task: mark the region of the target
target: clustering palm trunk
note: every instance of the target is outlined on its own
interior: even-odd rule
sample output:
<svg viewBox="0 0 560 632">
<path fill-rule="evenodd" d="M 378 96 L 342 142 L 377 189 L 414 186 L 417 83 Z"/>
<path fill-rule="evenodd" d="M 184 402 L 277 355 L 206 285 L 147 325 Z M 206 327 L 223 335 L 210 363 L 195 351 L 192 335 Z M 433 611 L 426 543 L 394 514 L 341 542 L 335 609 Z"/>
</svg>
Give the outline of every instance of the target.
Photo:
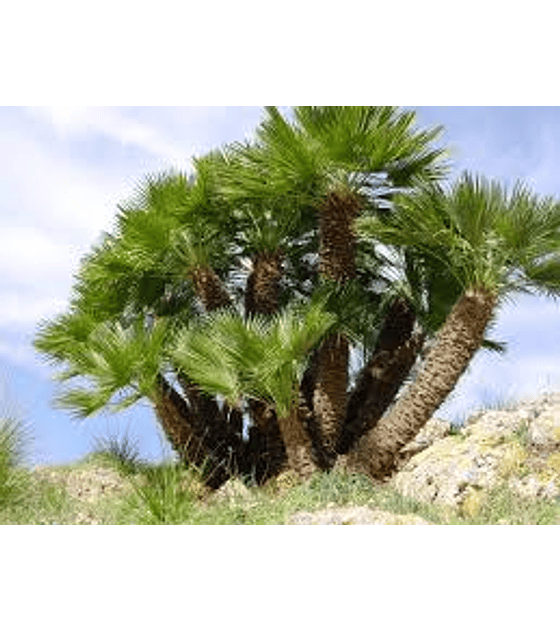
<svg viewBox="0 0 560 632">
<path fill-rule="evenodd" d="M 317 373 L 313 398 L 313 409 L 319 430 L 320 446 L 327 467 L 331 465 L 335 457 L 335 449 L 338 439 L 341 425 L 346 413 L 349 354 L 349 346 L 346 337 L 340 334 L 329 335 L 322 343 L 317 353 Z"/>
<path fill-rule="evenodd" d="M 330 465 L 323 447 L 323 439 L 320 428 L 315 417 L 314 404 L 314 398 L 319 364 L 318 360 L 319 356 L 319 349 L 315 349 L 312 353 L 309 359 L 308 365 L 302 377 L 299 387 L 298 410 L 298 418 L 311 439 L 313 458 L 318 467 L 323 470 L 328 470 Z"/>
<path fill-rule="evenodd" d="M 195 289 L 196 294 L 208 312 L 227 306 L 231 304 L 231 299 L 218 276 L 210 266 L 197 265 L 188 273 L 191 279 Z"/>
<path fill-rule="evenodd" d="M 342 283 L 354 278 L 356 274 L 355 256 L 356 252 L 356 238 L 352 228 L 353 222 L 357 215 L 360 205 L 358 198 L 353 193 L 332 191 L 323 201 L 319 210 L 319 272 L 326 278 Z"/>
<path fill-rule="evenodd" d="M 482 287 L 472 287 L 458 300 L 440 331 L 433 346 L 428 353 L 416 378 L 390 412 L 378 422 L 376 426 L 359 440 L 354 449 L 349 452 L 345 460 L 346 467 L 368 474 L 371 478 L 382 479 L 392 474 L 396 467 L 396 458 L 402 447 L 418 433 L 453 389 L 475 353 L 481 346 L 485 330 L 492 317 L 497 301 L 496 293 Z"/>
<path fill-rule="evenodd" d="M 247 281 L 245 297 L 245 310 L 247 315 L 262 314 L 273 314 L 277 313 L 279 306 L 279 285 L 282 274 L 282 252 L 279 250 L 272 252 L 260 252 L 255 255 L 252 260 L 252 269 Z"/>
<path fill-rule="evenodd" d="M 273 407 L 263 400 L 250 399 L 248 403 L 250 413 L 253 424 L 249 431 L 249 440 L 248 453 L 252 472 L 258 482 L 262 482 L 281 473 L 287 467 L 287 456 L 284 442 L 275 411 Z M 252 258 L 252 269 L 247 281 L 245 296 L 245 309 L 247 316 L 259 314 L 271 315 L 277 313 L 279 306 L 279 285 L 282 273 L 282 252 L 278 250 L 273 252 L 260 251 Z"/>
<path fill-rule="evenodd" d="M 386 316 L 375 348 L 370 358 L 359 374 L 355 387 L 349 399 L 346 415 L 337 446 L 337 454 L 346 454 L 360 436 L 371 429 L 378 421 L 394 399 L 413 366 L 424 339 L 422 335 L 413 335 L 416 316 L 406 299 L 399 297 L 393 301 Z"/>
<path fill-rule="evenodd" d="M 173 448 L 184 462 L 200 466 L 204 464 L 210 471 L 207 482 L 210 486 L 220 485 L 241 466 L 239 459 L 241 441 L 225 418 L 215 398 L 203 394 L 186 376 L 179 374 L 177 378 L 184 392 L 185 400 L 160 374 L 157 379 L 157 393 L 154 404 L 156 413 Z M 206 310 L 211 311 L 229 305 L 231 300 L 215 271 L 211 267 L 199 265 L 193 268 L 189 274 L 197 295 Z"/>
<path fill-rule="evenodd" d="M 299 474 L 302 478 L 307 479 L 311 477 L 318 469 L 313 456 L 313 449 L 309 435 L 305 429 L 299 416 L 299 410 L 297 405 L 293 405 L 287 416 L 279 416 L 278 422 L 286 447 L 288 466 Z"/>
<path fill-rule="evenodd" d="M 247 469 L 259 484 L 280 474 L 287 466 L 287 457 L 284 440 L 278 422 L 274 407 L 263 400 L 250 399 L 248 405 L 253 425 L 249 430 L 249 440 L 247 448 Z"/>
<path fill-rule="evenodd" d="M 155 410 L 167 438 L 184 462 L 203 468 L 207 471 L 206 482 L 210 487 L 218 488 L 229 476 L 227 465 L 214 448 L 214 446 L 208 444 L 209 436 L 207 429 L 198 417 L 190 410 L 185 401 L 165 378 L 159 374 L 156 383 L 156 392 L 154 400 Z"/>
<path fill-rule="evenodd" d="M 242 457 L 242 439 L 239 427 L 241 413 L 237 409 L 230 410 L 220 409 L 215 398 L 202 392 L 197 385 L 191 382 L 183 375 L 179 375 L 178 378 L 187 400 L 190 412 L 204 429 L 206 449 L 217 459 L 226 466 L 229 472 L 235 473 L 243 468 Z"/>
<path fill-rule="evenodd" d="M 313 399 L 313 410 L 321 438 L 321 445 L 327 464 L 333 465 L 336 455 L 336 445 L 338 441 L 342 421 L 345 416 L 347 401 L 349 352 L 349 342 L 344 334 L 334 334 L 325 338 L 318 351 L 316 380 Z M 342 284 L 356 277 L 355 253 L 356 249 L 356 238 L 352 229 L 352 224 L 359 210 L 359 201 L 356 196 L 348 192 L 340 192 L 333 191 L 324 199 L 319 212 L 319 272 L 325 278 Z"/>
</svg>

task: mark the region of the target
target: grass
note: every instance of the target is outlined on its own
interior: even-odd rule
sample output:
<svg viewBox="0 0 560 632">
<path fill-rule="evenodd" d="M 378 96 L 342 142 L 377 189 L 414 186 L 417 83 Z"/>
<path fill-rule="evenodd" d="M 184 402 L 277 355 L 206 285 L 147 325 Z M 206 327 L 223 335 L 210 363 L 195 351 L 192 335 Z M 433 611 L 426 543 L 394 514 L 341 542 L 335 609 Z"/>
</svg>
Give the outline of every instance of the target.
<svg viewBox="0 0 560 632">
<path fill-rule="evenodd" d="M 0 420 L 0 509 L 9 506 L 16 506 L 24 500 L 27 483 L 26 471 L 21 467 L 25 457 L 25 452 L 29 439 L 28 429 L 13 418 L 5 417 Z"/>
<path fill-rule="evenodd" d="M 190 524 L 195 525 L 284 524 L 292 514 L 302 510 L 311 511 L 332 506 L 365 505 L 397 514 L 413 514 L 436 524 L 560 524 L 560 502 L 523 499 L 511 492 L 505 485 L 489 492 L 474 519 L 444 507 L 423 503 L 401 496 L 390 484 L 378 485 L 359 475 L 340 472 L 319 473 L 304 484 L 287 474 L 260 488 L 245 482 L 242 495 L 223 498 L 208 493 L 202 484 L 199 471 L 169 460 L 156 464 L 146 463 L 140 458 L 137 445 L 127 434 L 123 437 L 112 435 L 94 441 L 94 450 L 83 459 L 70 465 L 47 467 L 34 472 L 23 466 L 23 455 L 29 436 L 26 428 L 11 418 L 0 423 L 0 524 Z"/>
<path fill-rule="evenodd" d="M 117 433 L 110 431 L 106 436 L 94 437 L 93 444 L 93 454 L 104 457 L 110 461 L 124 474 L 132 474 L 136 473 L 141 463 L 138 441 L 131 438 L 127 431 L 122 438 Z"/>
</svg>

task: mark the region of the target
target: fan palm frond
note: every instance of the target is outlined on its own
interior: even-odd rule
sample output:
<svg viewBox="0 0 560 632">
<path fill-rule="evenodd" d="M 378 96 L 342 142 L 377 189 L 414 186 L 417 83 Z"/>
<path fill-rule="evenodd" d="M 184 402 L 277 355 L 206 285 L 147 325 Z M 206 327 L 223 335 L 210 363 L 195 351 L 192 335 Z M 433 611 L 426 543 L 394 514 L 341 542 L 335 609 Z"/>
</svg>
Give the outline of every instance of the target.
<svg viewBox="0 0 560 632">
<path fill-rule="evenodd" d="M 433 266 L 451 272 L 461 286 L 478 285 L 521 290 L 529 285 L 523 277 L 523 270 L 529 274 L 538 269 L 537 263 L 546 255 L 551 262 L 560 241 L 560 207 L 549 198 L 539 199 L 519 184 L 510 193 L 497 183 L 465 173 L 448 192 L 434 183 L 424 184 L 416 195 L 402 194 L 395 199 L 395 210 L 394 214 L 357 219 L 357 230 L 387 244 L 406 247 L 411 254 L 433 262 Z"/>
<path fill-rule="evenodd" d="M 166 361 L 166 345 L 170 332 L 168 324 L 162 319 L 149 328 L 140 320 L 127 327 L 115 322 L 94 323 L 82 314 L 76 314 L 72 317 L 64 316 L 45 330 L 37 339 L 36 347 L 57 359 L 66 363 L 66 368 L 55 377 L 59 382 L 66 382 L 79 376 L 88 385 L 67 388 L 56 400 L 59 405 L 81 416 L 89 416 L 106 406 L 118 410 L 129 406 L 142 397 L 152 395 L 156 377 Z M 117 403 L 111 404 L 111 400 L 119 394 L 123 395 Z"/>
<path fill-rule="evenodd" d="M 214 313 L 202 323 L 188 327 L 179 335 L 172 357 L 187 375 L 209 394 L 223 396 L 232 406 L 237 406 L 243 397 L 264 397 L 273 401 L 282 413 L 293 404 L 293 391 L 303 371 L 309 351 L 335 322 L 334 316 L 325 311 L 318 301 L 308 306 L 285 310 L 270 320 L 257 314 L 246 320 L 230 310 L 224 310 Z"/>
</svg>

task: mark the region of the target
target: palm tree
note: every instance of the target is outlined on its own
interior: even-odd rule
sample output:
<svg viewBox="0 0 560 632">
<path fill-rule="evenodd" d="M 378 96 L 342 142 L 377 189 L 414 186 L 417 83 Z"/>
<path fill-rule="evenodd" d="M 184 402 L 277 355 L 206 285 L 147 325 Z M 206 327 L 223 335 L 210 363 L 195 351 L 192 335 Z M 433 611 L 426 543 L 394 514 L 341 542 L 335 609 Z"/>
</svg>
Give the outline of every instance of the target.
<svg viewBox="0 0 560 632">
<path fill-rule="evenodd" d="M 294 207 L 305 206 L 308 220 L 316 220 L 313 227 L 318 243 L 318 270 L 321 278 L 342 285 L 356 279 L 358 243 L 352 227 L 354 219 L 373 201 L 376 206 L 385 204 L 395 189 L 412 185 L 414 178 L 435 179 L 445 172 L 440 160 L 444 152 L 430 145 L 440 135 L 441 127 L 419 132 L 413 128 L 415 117 L 414 112 L 400 112 L 396 107 L 296 107 L 293 111 L 293 123 L 283 117 L 277 108 L 266 107 L 266 116 L 256 133 L 256 143 L 234 146 L 238 164 L 245 166 L 230 177 L 230 186 L 246 199 L 258 200 L 280 197 L 290 200 Z M 315 361 L 306 377 L 306 383 L 313 381 L 311 398 L 303 396 L 309 417 L 315 419 L 325 462 L 332 464 L 347 406 L 349 342 L 345 335 L 337 334 L 326 339 L 315 355 Z"/>
<path fill-rule="evenodd" d="M 550 198 L 540 198 L 518 183 L 510 194 L 497 183 L 465 173 L 448 192 L 434 184 L 424 185 L 419 194 L 396 196 L 394 213 L 383 218 L 365 218 L 357 221 L 357 229 L 363 234 L 377 239 L 390 246 L 405 246 L 422 256 L 438 259 L 462 287 L 462 293 L 440 329 L 435 342 L 426 355 L 416 378 L 392 409 L 375 427 L 362 437 L 347 456 L 347 465 L 379 479 L 394 471 L 396 457 L 401 447 L 414 437 L 450 393 L 483 342 L 485 332 L 502 300 L 514 291 L 542 291 L 556 294 L 560 293 L 560 205 Z"/>
<path fill-rule="evenodd" d="M 335 323 L 337 318 L 327 312 L 320 303 L 315 302 L 303 308 L 283 310 L 271 320 L 256 316 L 244 320 L 232 310 L 223 310 L 210 317 L 205 323 L 185 328 L 177 338 L 173 358 L 209 394 L 223 396 L 231 407 L 237 407 L 244 398 L 265 398 L 275 409 L 281 434 L 286 447 L 289 466 L 304 478 L 308 478 L 317 469 L 309 436 L 299 418 L 297 390 L 309 352 Z"/>
<path fill-rule="evenodd" d="M 223 149 L 219 157 L 213 164 L 219 191 L 229 204 L 236 222 L 235 230 L 229 234 L 245 273 L 243 303 L 245 318 L 251 318 L 257 315 L 270 317 L 286 306 L 298 291 L 300 283 L 298 275 L 293 273 L 294 263 L 299 262 L 302 254 L 301 244 L 297 245 L 302 235 L 310 230 L 311 224 L 300 201 L 294 203 L 293 196 L 255 196 L 248 194 L 240 182 L 246 186 L 254 174 L 245 154 L 234 144 Z M 246 456 L 252 463 L 252 475 L 260 482 L 278 474 L 287 466 L 287 457 L 274 407 L 262 398 L 249 398 L 248 411 L 251 422 Z M 286 290 L 284 284 L 288 277 L 292 280 L 292 287 Z"/>
<path fill-rule="evenodd" d="M 391 281 L 382 282 L 378 267 L 382 259 L 373 241 L 357 238 L 351 220 L 382 205 L 401 187 L 416 185 L 413 174 L 422 179 L 439 177 L 438 151 L 428 146 L 437 133 L 412 131 L 413 115 L 390 108 L 297 108 L 294 125 L 283 118 L 275 108 L 270 108 L 253 144 L 235 145 L 195 161 L 197 172 L 193 179 L 175 173 L 147 179 L 133 199 L 120 207 L 115 233 L 106 236 L 81 265 L 69 313 L 43 326 L 35 345 L 54 360 L 69 364 L 70 377 L 89 377 L 93 387 L 61 396 L 60 403 L 82 415 L 92 414 L 116 400 L 125 406 L 142 396 L 149 398 L 171 443 L 188 463 L 210 462 L 215 486 L 235 471 L 256 475 L 259 483 L 291 464 L 303 470 L 331 467 L 336 452 L 349 452 L 362 433 L 373 427 L 404 381 L 422 344 L 422 336 L 413 336 L 413 320 L 423 312 L 412 290 L 404 302 Z M 225 403 L 196 379 L 196 367 L 180 363 L 170 351 L 182 327 L 202 327 L 199 317 L 234 309 L 247 322 L 272 323 L 295 303 L 315 300 L 319 295 L 326 299 L 329 313 L 337 315 L 338 323 L 309 353 L 299 384 L 297 415 L 291 408 L 279 419 L 275 396 L 258 388 L 248 389 L 240 400 L 225 397 Z M 349 397 L 349 345 L 359 345 L 372 354 Z M 409 256 L 409 276 L 423 277 L 419 283 L 433 300 L 434 275 L 418 256 Z M 145 352 L 136 350 L 134 370 L 119 373 L 133 351 L 129 338 L 138 335 L 139 349 L 150 349 L 160 369 L 141 368 Z M 98 327 L 125 333 L 107 337 L 111 346 L 98 345 Z M 242 440 L 242 426 L 248 415 L 252 424 L 249 446 Z M 155 343 L 139 333 L 156 331 L 168 332 Z M 298 461 L 298 453 L 306 454 L 307 467 Z M 119 384 L 117 390 L 107 391 L 106 384 Z M 93 355 L 95 363 L 79 360 Z"/>
<path fill-rule="evenodd" d="M 133 336 L 132 326 L 143 322 L 148 332 L 156 325 L 166 326 L 171 333 L 180 325 L 190 322 L 199 312 L 209 313 L 234 304 L 220 277 L 227 279 L 239 257 L 257 247 L 253 260 L 257 263 L 247 283 L 245 305 L 247 317 L 275 312 L 279 304 L 279 282 L 282 253 L 289 249 L 293 220 L 287 225 L 284 215 L 272 222 L 269 210 L 261 205 L 237 206 L 233 211 L 230 202 L 213 186 L 219 160 L 216 155 L 195 161 L 198 171 L 196 179 L 187 179 L 179 173 L 147 178 L 133 199 L 120 206 L 115 235 L 105 235 L 102 241 L 84 261 L 77 278 L 70 312 L 49 323 L 44 323 L 36 340 L 36 348 L 55 360 L 75 366 L 66 379 L 80 375 L 93 381 L 93 387 L 65 391 L 57 402 L 84 417 L 110 405 L 110 396 L 100 397 L 96 383 L 111 381 L 115 366 L 104 357 L 109 352 L 118 355 L 117 337 L 112 338 L 113 349 L 96 349 L 98 366 L 75 365 L 76 355 L 90 352 L 96 326 L 120 327 Z M 269 455 L 248 454 L 241 444 L 243 417 L 240 407 L 220 406 L 215 398 L 202 391 L 193 378 L 168 360 L 162 347 L 160 357 L 162 369 L 155 377 L 150 389 L 139 390 L 133 374 L 128 374 L 134 401 L 143 395 L 149 398 L 172 446 L 187 462 L 199 465 L 206 461 L 221 472 L 222 482 L 227 473 L 223 464 L 228 462 L 229 470 L 252 467 L 251 457 L 259 461 L 264 477 L 277 474 L 286 464 L 286 454 L 274 408 L 261 398 L 249 400 L 249 408 L 255 420 L 265 419 L 262 450 L 268 450 Z M 120 336 L 120 362 L 126 363 L 131 349 Z M 89 325 L 78 328 L 75 323 L 84 321 Z M 55 345 L 64 338 L 64 349 Z M 265 273 L 274 270 L 273 278 Z"/>
<path fill-rule="evenodd" d="M 172 327 L 190 320 L 200 309 L 210 311 L 230 304 L 231 300 L 212 264 L 228 268 L 227 228 L 221 225 L 222 217 L 216 208 L 221 204 L 212 186 L 208 159 L 197 160 L 198 174 L 194 181 L 180 174 L 167 174 L 146 179 L 132 199 L 120 206 L 115 235 L 104 235 L 101 242 L 83 262 L 75 284 L 70 313 L 43 325 L 36 341 L 36 347 L 45 354 L 73 365 L 77 350 L 88 354 L 87 347 L 97 344 L 91 337 L 97 324 L 127 328 L 132 323 L 143 323 L 149 330 L 153 325 L 170 319 Z M 182 386 L 184 397 L 162 372 L 153 383 L 153 388 L 140 394 L 149 397 L 165 432 L 175 450 L 189 462 L 198 464 L 208 460 L 215 470 L 222 470 L 221 478 L 227 477 L 223 464 L 239 439 L 232 435 L 231 416 L 227 419 L 215 400 L 201 393 L 188 377 L 169 368 L 174 374 L 174 383 Z M 59 403 L 79 414 L 90 415 L 109 403 L 109 399 L 97 398 L 95 407 L 90 397 L 88 406 L 81 406 L 75 392 L 70 398 L 67 394 L 59 398 Z M 73 373 L 96 378 L 93 368 L 82 364 Z M 130 347 L 121 344 L 122 363 Z M 65 338 L 64 351 L 55 344 Z M 105 359 L 104 363 L 109 375 L 112 364 Z"/>
</svg>

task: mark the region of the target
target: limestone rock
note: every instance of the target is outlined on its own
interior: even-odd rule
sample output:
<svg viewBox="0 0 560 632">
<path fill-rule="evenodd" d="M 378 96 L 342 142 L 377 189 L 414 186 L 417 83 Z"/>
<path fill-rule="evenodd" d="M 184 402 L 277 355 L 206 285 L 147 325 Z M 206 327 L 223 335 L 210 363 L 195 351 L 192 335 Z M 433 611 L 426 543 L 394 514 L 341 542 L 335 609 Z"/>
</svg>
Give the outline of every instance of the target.
<svg viewBox="0 0 560 632">
<path fill-rule="evenodd" d="M 232 503 L 239 501 L 245 501 L 251 499 L 251 492 L 241 481 L 235 478 L 229 478 L 213 495 L 214 500 L 226 500 Z"/>
<path fill-rule="evenodd" d="M 488 411 L 471 417 L 456 435 L 443 435 L 429 446 L 413 454 L 390 483 L 403 495 L 425 502 L 432 502 L 453 507 L 469 515 L 474 515 L 490 490 L 505 482 L 513 490 L 521 495 L 533 498 L 560 499 L 560 393 L 522 402 L 512 410 Z"/>
<path fill-rule="evenodd" d="M 434 417 L 428 421 L 415 438 L 403 447 L 400 454 L 400 459 L 401 465 L 416 454 L 427 448 L 435 442 L 449 435 L 451 429 L 451 425 L 449 421 L 444 420 Z"/>
<path fill-rule="evenodd" d="M 385 511 L 371 508 L 364 506 L 347 506 L 349 507 L 328 508 L 313 512 L 305 511 L 298 512 L 290 517 L 287 522 L 288 525 L 428 525 L 432 524 L 423 519 L 418 516 L 412 515 L 398 515 Z"/>
<path fill-rule="evenodd" d="M 96 502 L 101 496 L 117 492 L 125 492 L 131 489 L 130 483 L 116 471 L 110 468 L 84 466 L 73 470 L 64 467 L 58 468 L 40 467 L 34 468 L 35 476 L 40 480 L 46 480 L 54 484 L 63 486 L 71 497 L 88 502 Z"/>
<path fill-rule="evenodd" d="M 528 431 L 528 440 L 533 447 L 546 451 L 556 451 L 560 450 L 560 405 L 558 406 L 548 407 L 533 420 Z"/>
</svg>

